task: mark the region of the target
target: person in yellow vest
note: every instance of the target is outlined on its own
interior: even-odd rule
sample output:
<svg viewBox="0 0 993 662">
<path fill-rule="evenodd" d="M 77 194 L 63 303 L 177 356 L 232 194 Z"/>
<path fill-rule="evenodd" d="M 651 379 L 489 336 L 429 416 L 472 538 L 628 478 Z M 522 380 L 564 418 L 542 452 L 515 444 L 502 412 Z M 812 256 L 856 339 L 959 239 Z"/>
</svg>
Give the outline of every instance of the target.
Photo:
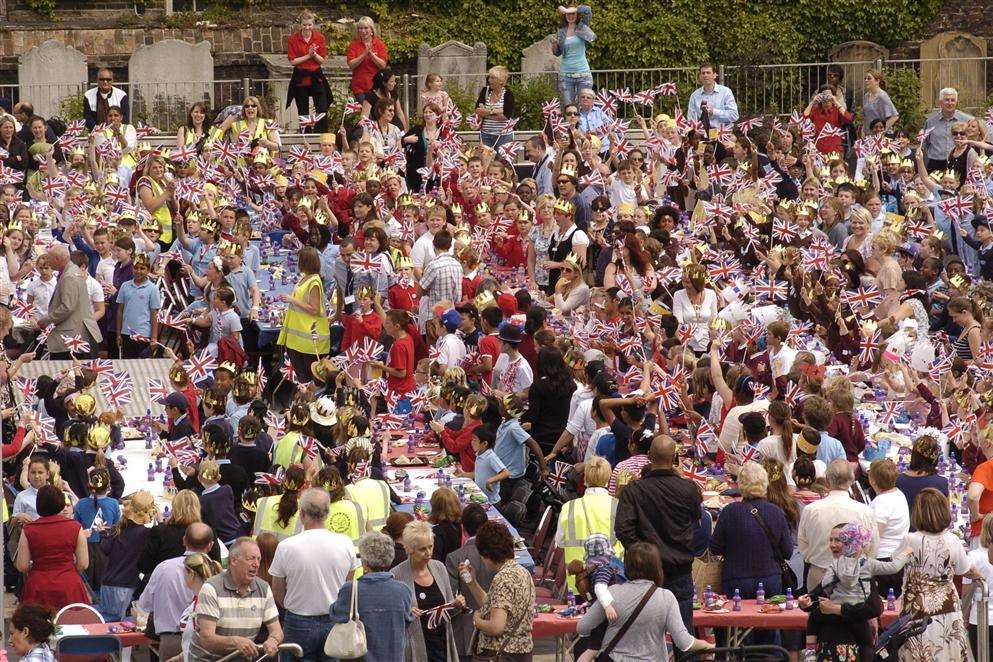
<svg viewBox="0 0 993 662">
<path fill-rule="evenodd" d="M 301 463 L 305 454 L 303 449 L 298 443 L 305 434 L 307 426 L 310 420 L 310 410 L 306 403 L 298 402 L 292 405 L 287 416 L 287 422 L 288 430 L 284 436 L 277 440 L 272 449 L 272 465 L 276 467 L 287 469 L 294 464 Z"/>
<path fill-rule="evenodd" d="M 220 139 L 227 133 L 229 141 L 238 142 L 246 135 L 253 151 L 260 147 L 264 148 L 274 153 L 278 153 L 281 143 L 277 126 L 265 118 L 261 104 L 257 97 L 251 96 L 244 100 L 240 114 L 233 113 L 224 118 L 220 125 L 212 129 L 209 143 Z"/>
<path fill-rule="evenodd" d="M 380 530 L 384 526 L 391 511 L 391 499 L 390 488 L 385 481 L 370 477 L 372 449 L 371 441 L 366 437 L 354 437 L 347 442 L 345 449 L 348 471 L 353 483 L 345 487 L 345 494 L 361 507 L 366 520 L 366 530 Z"/>
<path fill-rule="evenodd" d="M 143 207 L 158 223 L 161 230 L 159 241 L 164 250 L 168 250 L 173 241 L 173 213 L 175 185 L 173 180 L 166 178 L 167 165 L 165 159 L 160 156 L 149 157 L 143 176 L 139 178 L 137 186 L 138 197 Z"/>
<path fill-rule="evenodd" d="M 280 540 L 293 535 L 302 529 L 298 516 L 298 497 L 300 493 L 306 486 L 306 472 L 302 465 L 294 464 L 287 469 L 282 478 L 282 494 L 265 497 L 256 502 L 256 513 L 252 532 L 255 537 L 264 532 L 272 533 Z"/>
<path fill-rule="evenodd" d="M 292 295 L 282 294 L 278 298 L 288 305 L 282 329 L 277 342 L 284 346 L 299 382 L 312 382 L 311 365 L 323 355 L 327 355 L 331 352 L 330 329 L 325 302 L 325 294 L 320 272 L 320 255 L 314 247 L 306 246 L 299 253 L 300 280 L 294 289 Z"/>
<path fill-rule="evenodd" d="M 584 496 L 565 503 L 561 509 L 555 541 L 564 551 L 564 563 L 568 565 L 573 560 L 584 561 L 584 543 L 591 534 L 600 533 L 606 536 L 616 555 L 620 557 L 624 551 L 613 532 L 618 500 L 610 496 L 606 489 L 611 473 L 611 468 L 606 458 L 595 456 L 585 463 L 584 476 L 586 488 Z M 576 591 L 575 579 L 574 575 L 567 575 L 569 590 Z"/>
<path fill-rule="evenodd" d="M 346 487 L 337 468 L 332 466 L 326 466 L 318 474 L 316 480 L 317 485 L 328 491 L 331 500 L 329 515 L 326 524 L 328 530 L 348 536 L 355 543 L 367 530 L 362 506 L 346 497 Z"/>
</svg>

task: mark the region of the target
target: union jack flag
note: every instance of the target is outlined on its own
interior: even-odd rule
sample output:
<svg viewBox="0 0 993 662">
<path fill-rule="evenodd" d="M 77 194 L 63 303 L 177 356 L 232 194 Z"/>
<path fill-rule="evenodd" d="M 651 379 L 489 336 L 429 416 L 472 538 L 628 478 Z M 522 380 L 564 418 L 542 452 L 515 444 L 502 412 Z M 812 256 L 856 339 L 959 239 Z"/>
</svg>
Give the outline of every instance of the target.
<svg viewBox="0 0 993 662">
<path fill-rule="evenodd" d="M 310 460 L 313 460 L 317 458 L 318 452 L 321 446 L 315 438 L 305 435 L 301 435 L 299 438 L 297 443 Z"/>
<path fill-rule="evenodd" d="M 953 443 L 957 446 L 967 431 L 967 427 L 960 419 L 956 418 L 950 420 L 948 425 L 941 430 L 952 444 Z"/>
<path fill-rule="evenodd" d="M 860 287 L 856 290 L 845 291 L 842 295 L 842 300 L 854 310 L 858 310 L 870 306 L 879 304 L 882 300 L 882 293 L 875 287 Z"/>
<path fill-rule="evenodd" d="M 567 482 L 569 474 L 572 472 L 572 465 L 566 462 L 559 461 L 555 461 L 553 470 L 549 472 L 546 480 L 554 489 L 559 490 Z"/>
<path fill-rule="evenodd" d="M 37 344 L 40 345 L 46 342 L 48 338 L 56 326 L 53 324 L 49 324 L 46 328 L 42 330 L 37 339 Z"/>
<path fill-rule="evenodd" d="M 547 118 L 554 113 L 560 113 L 560 103 L 557 98 L 546 102 L 542 103 L 542 113 L 543 117 Z"/>
<path fill-rule="evenodd" d="M 772 227 L 772 235 L 773 239 L 786 243 L 790 243 L 799 236 L 799 230 L 798 226 L 788 219 L 775 218 Z"/>
<path fill-rule="evenodd" d="M 741 450 L 739 454 L 742 464 L 749 462 L 761 462 L 761 454 L 755 445 L 746 444 Z"/>
<path fill-rule="evenodd" d="M 151 401 L 157 404 L 164 404 L 166 397 L 170 394 L 170 389 L 166 387 L 163 383 L 158 380 L 150 378 L 148 382 L 148 393 Z"/>
<path fill-rule="evenodd" d="M 46 443 L 58 444 L 59 440 L 55 432 L 55 419 L 50 416 L 43 416 L 39 411 L 33 411 L 30 418 L 30 423 L 33 431 L 41 442 Z"/>
<path fill-rule="evenodd" d="M 33 303 L 22 301 L 18 299 L 13 299 L 11 302 L 11 311 L 14 316 L 24 319 L 28 319 L 34 315 L 36 308 Z"/>
<path fill-rule="evenodd" d="M 362 252 L 360 253 L 354 253 L 351 258 L 349 264 L 354 271 L 361 271 L 373 273 L 379 273 L 382 269 L 382 264 L 377 255 Z"/>
<path fill-rule="evenodd" d="M 698 459 L 702 458 L 710 453 L 710 448 L 716 440 L 716 434 L 713 428 L 706 419 L 701 419 L 697 427 L 694 442 L 694 447 Z"/>
<path fill-rule="evenodd" d="M 66 127 L 64 135 L 77 136 L 81 136 L 85 129 L 85 124 L 84 120 L 75 120 L 68 123 Z"/>
<path fill-rule="evenodd" d="M 835 127 L 829 123 L 826 123 L 822 128 L 815 141 L 818 142 L 826 138 L 832 138 L 830 137 L 840 138 L 844 137 L 844 130 Z"/>
<path fill-rule="evenodd" d="M 677 338 L 683 346 L 689 343 L 693 336 L 693 328 L 687 324 L 681 324 L 677 327 L 676 334 Z"/>
<path fill-rule="evenodd" d="M 692 463 L 687 462 L 681 465 L 681 469 L 683 477 L 692 481 L 699 485 L 701 489 L 706 487 L 709 476 L 706 471 L 706 470 Z"/>
<path fill-rule="evenodd" d="M 267 382 L 265 371 L 263 368 L 262 359 L 260 356 L 259 358 L 256 371 L 257 382 L 258 384 L 258 390 L 259 394 L 264 393 Z"/>
<path fill-rule="evenodd" d="M 283 374 L 287 381 L 295 384 L 299 384 L 295 370 L 288 356 L 286 357 L 281 367 L 281 374 Z"/>
<path fill-rule="evenodd" d="M 753 391 L 755 401 L 756 400 L 760 400 L 767 399 L 770 392 L 770 388 L 764 384 L 757 382 L 752 382 L 751 386 Z"/>
<path fill-rule="evenodd" d="M 772 300 L 786 300 L 788 296 L 788 287 L 785 282 L 775 281 L 771 280 L 758 280 L 753 283 L 752 291 L 757 297 L 764 298 L 768 298 Z"/>
<path fill-rule="evenodd" d="M 62 334 L 61 336 L 66 350 L 70 352 L 70 354 L 83 353 L 88 353 L 90 350 L 90 344 L 77 335 L 69 336 Z"/>
<path fill-rule="evenodd" d="M 929 362 L 927 367 L 930 378 L 935 381 L 939 381 L 944 374 L 951 370 L 952 366 L 952 360 L 950 356 L 944 353 L 943 355 L 937 356 L 931 361 Z"/>
<path fill-rule="evenodd" d="M 655 87 L 654 91 L 657 95 L 668 96 L 677 96 L 677 85 L 673 82 L 665 82 Z"/>
<path fill-rule="evenodd" d="M 177 162 L 185 162 L 197 157 L 196 145 L 190 144 L 188 145 L 184 145 L 174 149 L 170 155 L 170 160 Z"/>
<path fill-rule="evenodd" d="M 453 600 L 425 611 L 428 616 L 427 625 L 428 629 L 437 629 L 442 623 L 451 621 L 452 613 L 458 608 Z"/>
<path fill-rule="evenodd" d="M 917 144 L 922 144 L 924 141 L 933 130 L 933 126 L 932 128 L 922 129 L 916 134 L 916 140 Z M 987 113 L 987 117 L 989 117 L 989 110 Z"/>
<path fill-rule="evenodd" d="M 903 407 L 902 403 L 895 401 L 888 401 L 883 404 L 883 408 L 880 414 L 880 422 L 887 426 L 895 422 L 899 415 L 902 413 Z"/>
<path fill-rule="evenodd" d="M 882 335 L 880 329 L 876 329 L 867 334 L 864 334 L 860 342 L 860 348 L 859 361 L 864 364 L 868 364 L 872 361 L 875 351 L 882 349 Z"/>
<path fill-rule="evenodd" d="M 265 417 L 265 425 L 271 430 L 271 434 L 274 439 L 280 439 L 285 435 L 287 427 L 285 417 L 275 412 L 268 412 Z"/>
<path fill-rule="evenodd" d="M 959 195 L 939 202 L 939 207 L 946 216 L 953 219 L 958 220 L 962 218 L 971 211 L 973 200 L 973 196 L 969 195 Z"/>
<path fill-rule="evenodd" d="M 513 140 L 515 141 L 510 141 L 498 147 L 497 151 L 499 155 L 511 164 L 516 161 L 518 153 L 522 147 L 522 143 L 519 141 Z"/>
<path fill-rule="evenodd" d="M 208 353 L 206 348 L 198 354 L 194 354 L 185 362 L 184 366 L 191 379 L 195 382 L 202 381 L 208 377 L 208 371 L 216 370 L 217 364 L 215 358 Z"/>
<path fill-rule="evenodd" d="M 616 101 L 607 90 L 602 90 L 596 94 L 596 104 L 604 113 L 612 116 L 616 114 Z"/>
<path fill-rule="evenodd" d="M 716 281 L 725 280 L 732 280 L 735 275 L 741 272 L 741 265 L 738 259 L 730 256 L 722 256 L 718 263 L 708 268 L 708 273 L 712 279 Z"/>
<path fill-rule="evenodd" d="M 807 394 L 803 392 L 798 382 L 790 382 L 787 388 L 787 390 L 784 396 L 784 401 L 788 406 L 792 407 L 806 399 Z"/>
<path fill-rule="evenodd" d="M 277 473 L 255 472 L 256 478 L 254 482 L 256 484 L 274 487 L 279 487 L 282 482 L 282 473 L 281 468 Z"/>
<path fill-rule="evenodd" d="M 623 88 L 619 89 L 611 90 L 608 92 L 617 100 L 622 103 L 628 103 L 633 102 L 633 97 L 630 91 L 630 88 Z"/>
<path fill-rule="evenodd" d="M 580 177 L 579 182 L 581 188 L 585 188 L 591 186 L 603 187 L 605 184 L 602 174 L 597 170 L 593 170 L 587 174 Z"/>
<path fill-rule="evenodd" d="M 734 169 L 729 166 L 718 163 L 707 168 L 708 176 L 720 184 L 724 184 L 731 180 L 734 176 Z"/>
<path fill-rule="evenodd" d="M 19 376 L 15 378 L 15 385 L 19 391 L 26 400 L 32 400 L 35 396 L 37 379 L 31 378 L 27 378 Z"/>
<path fill-rule="evenodd" d="M 299 128 L 304 129 L 313 127 L 323 119 L 326 115 L 326 113 L 311 113 L 311 114 L 299 116 Z"/>
<path fill-rule="evenodd" d="M 654 88 L 637 92 L 633 96 L 633 102 L 644 106 L 649 107 L 654 105 L 657 94 Z"/>
</svg>

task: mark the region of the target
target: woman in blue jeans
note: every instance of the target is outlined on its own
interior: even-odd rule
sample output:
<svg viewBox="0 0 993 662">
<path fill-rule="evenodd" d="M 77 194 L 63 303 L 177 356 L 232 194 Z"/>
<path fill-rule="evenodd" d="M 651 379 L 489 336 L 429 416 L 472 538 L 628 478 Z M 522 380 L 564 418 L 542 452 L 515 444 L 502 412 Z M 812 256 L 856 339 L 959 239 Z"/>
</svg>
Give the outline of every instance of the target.
<svg viewBox="0 0 993 662">
<path fill-rule="evenodd" d="M 381 532 L 370 532 L 363 535 L 356 545 L 362 562 L 363 574 L 357 581 L 349 581 L 344 584 L 330 610 L 331 623 L 343 623 L 349 620 L 351 593 L 357 585 L 357 606 L 358 616 L 366 629 L 368 651 L 364 659 L 370 662 L 384 662 L 404 659 L 406 627 L 413 621 L 411 590 L 390 573 L 395 551 L 393 540 Z"/>
<path fill-rule="evenodd" d="M 575 103 L 580 91 L 587 88 L 593 88 L 593 80 L 590 66 L 586 57 L 586 47 L 597 37 L 590 27 L 592 13 L 590 7 L 585 4 L 578 7 L 569 7 L 559 6 L 558 11 L 561 16 L 560 24 L 553 47 L 553 54 L 562 57 L 559 73 L 559 92 L 563 105 Z"/>
<path fill-rule="evenodd" d="M 738 484 L 743 500 L 726 506 L 720 513 L 710 543 L 710 552 L 724 557 L 722 572 L 722 591 L 730 599 L 738 588 L 742 599 L 754 599 L 760 581 L 767 597 L 783 593 L 781 570 L 778 558 L 789 559 L 793 554 L 794 538 L 783 511 L 777 506 L 766 500 L 769 479 L 766 470 L 756 462 L 746 462 L 741 468 L 738 478 Z M 753 636 L 756 643 L 774 643 L 778 636 L 777 632 L 756 632 Z"/>
</svg>

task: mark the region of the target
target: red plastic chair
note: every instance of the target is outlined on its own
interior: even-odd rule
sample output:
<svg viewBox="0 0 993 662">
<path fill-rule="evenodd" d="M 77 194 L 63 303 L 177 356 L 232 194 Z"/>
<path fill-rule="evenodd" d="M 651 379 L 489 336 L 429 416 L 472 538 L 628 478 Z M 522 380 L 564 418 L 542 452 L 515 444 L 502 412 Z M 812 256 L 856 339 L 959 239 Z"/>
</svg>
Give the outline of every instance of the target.
<svg viewBox="0 0 993 662">
<path fill-rule="evenodd" d="M 105 623 L 105 621 L 99 612 L 95 608 L 90 605 L 82 603 L 74 603 L 61 608 L 56 615 L 54 621 L 55 625 L 83 625 L 90 624 Z"/>
</svg>

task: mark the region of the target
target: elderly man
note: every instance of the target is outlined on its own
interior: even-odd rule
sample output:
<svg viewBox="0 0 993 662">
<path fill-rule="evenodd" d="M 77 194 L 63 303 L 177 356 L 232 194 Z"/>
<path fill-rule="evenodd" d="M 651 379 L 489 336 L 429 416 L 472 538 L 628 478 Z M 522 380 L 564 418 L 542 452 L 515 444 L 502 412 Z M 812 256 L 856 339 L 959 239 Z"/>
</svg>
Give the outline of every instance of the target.
<svg viewBox="0 0 993 662">
<path fill-rule="evenodd" d="M 972 116 L 957 109 L 958 93 L 956 89 L 947 86 L 939 92 L 939 109 L 926 118 L 924 129 L 930 131 L 922 145 L 928 171 L 942 170 L 947 168 L 947 159 L 954 145 L 950 129 L 955 122 L 973 120 Z"/>
<path fill-rule="evenodd" d="M 259 647 L 254 640 L 263 624 L 267 628 L 268 636 L 260 647 L 265 656 L 275 656 L 283 638 L 277 607 L 270 586 L 257 576 L 262 553 L 254 539 L 243 537 L 234 542 L 229 552 L 229 566 L 227 570 L 207 580 L 200 591 L 194 615 L 198 624 L 189 649 L 189 660 L 196 662 L 212 662 L 236 650 L 246 659 L 253 660 L 260 658 Z"/>
<path fill-rule="evenodd" d="M 166 660 L 181 652 L 181 634 L 179 625 L 182 614 L 191 602 L 194 596 L 185 583 L 185 557 L 198 552 L 208 554 L 213 546 L 214 534 L 209 526 L 200 521 L 189 525 L 186 529 L 183 540 L 185 550 L 182 556 L 163 561 L 156 566 L 151 574 L 147 585 L 138 601 L 138 606 L 147 612 L 154 614 L 154 630 L 160 641 L 159 654 L 161 660 Z"/>
<path fill-rule="evenodd" d="M 113 72 L 108 69 L 99 69 L 97 76 L 97 87 L 89 89 L 83 96 L 83 110 L 86 129 L 91 130 L 96 124 L 103 124 L 108 121 L 107 116 L 109 109 L 115 106 L 120 108 L 124 124 L 130 123 L 129 102 L 127 93 L 122 89 L 114 87 L 114 79 Z"/>
<path fill-rule="evenodd" d="M 659 435 L 653 440 L 649 453 L 649 467 L 643 471 L 641 478 L 628 484 L 622 493 L 617 508 L 615 522 L 615 535 L 626 549 L 636 542 L 649 542 L 658 547 L 662 558 L 664 582 L 663 587 L 672 591 L 678 602 L 682 619 L 688 629 L 692 629 L 692 610 L 693 584 L 691 574 L 693 559 L 693 524 L 701 519 L 701 493 L 694 483 L 678 474 L 674 469 L 677 458 L 676 442 L 669 435 Z"/>
<path fill-rule="evenodd" d="M 830 536 L 832 529 L 840 524 L 858 522 L 872 532 L 872 547 L 869 558 L 874 558 L 879 534 L 872 509 L 869 505 L 856 501 L 849 496 L 849 490 L 855 478 L 851 466 L 845 458 L 832 460 L 826 470 L 825 479 L 830 490 L 828 496 L 805 507 L 800 518 L 797 537 L 798 549 L 802 553 L 807 569 L 806 586 L 809 591 L 821 582 L 825 571 L 831 564 Z"/>
<path fill-rule="evenodd" d="M 32 118 L 36 115 L 32 104 L 23 100 L 14 105 L 13 111 L 13 115 L 19 125 L 17 132 L 18 138 L 27 145 L 31 145 L 34 141 L 30 126 Z M 46 124 L 46 141 L 50 144 L 54 144 L 57 138 L 52 128 Z"/>
<path fill-rule="evenodd" d="M 583 133 L 596 134 L 599 129 L 609 124 L 613 120 L 600 108 L 595 105 L 596 96 L 594 90 L 586 88 L 581 90 L 578 97 L 579 117 L 579 128 Z M 609 138 L 604 134 L 601 139 L 600 153 L 606 153 L 610 146 Z"/>
<path fill-rule="evenodd" d="M 733 92 L 728 88 L 716 83 L 717 73 L 713 64 L 704 62 L 699 68 L 698 75 L 701 86 L 692 93 L 688 102 L 687 113 L 688 119 L 692 121 L 699 120 L 708 128 L 716 129 L 720 127 L 729 127 L 739 120 L 739 114 Z"/>
<path fill-rule="evenodd" d="M 57 283 L 50 302 L 48 313 L 34 321 L 33 325 L 36 330 L 42 330 L 51 325 L 55 326 L 47 340 L 47 348 L 51 355 L 51 360 L 60 360 L 91 355 L 96 349 L 96 345 L 102 341 L 102 335 L 94 316 L 87 289 L 86 281 L 80 268 L 70 261 L 69 248 L 63 244 L 55 244 L 46 254 L 48 265 L 59 274 Z M 74 337 L 89 343 L 89 351 L 74 350 L 70 353 L 70 348 L 66 346 L 66 340 Z"/>
<path fill-rule="evenodd" d="M 345 581 L 352 578 L 354 570 L 359 567 L 353 543 L 347 536 L 325 529 L 330 509 L 330 496 L 324 489 L 310 488 L 302 493 L 298 502 L 299 516 L 303 531 L 282 541 L 277 548 L 270 570 L 273 580 L 272 588 L 277 603 L 285 609 L 285 642 L 299 644 L 303 650 L 302 660 L 322 662 L 329 659 L 323 652 L 323 645 L 331 626 L 329 611 Z M 283 652 L 286 662 L 293 657 Z"/>
</svg>

